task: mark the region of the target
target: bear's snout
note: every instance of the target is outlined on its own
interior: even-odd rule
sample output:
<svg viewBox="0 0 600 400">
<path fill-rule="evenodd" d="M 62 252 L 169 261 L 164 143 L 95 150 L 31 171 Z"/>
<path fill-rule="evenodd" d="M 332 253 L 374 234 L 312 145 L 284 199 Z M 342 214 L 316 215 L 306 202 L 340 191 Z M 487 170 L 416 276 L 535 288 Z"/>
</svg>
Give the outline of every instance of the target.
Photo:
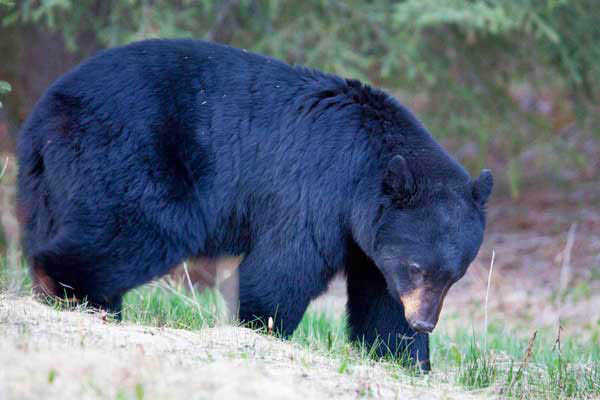
<svg viewBox="0 0 600 400">
<path fill-rule="evenodd" d="M 406 318 L 410 326 L 414 331 L 424 333 L 429 333 L 433 331 L 438 321 L 445 295 L 447 293 L 448 287 L 439 288 L 419 287 L 408 293 L 399 296 L 403 305 Z"/>
</svg>

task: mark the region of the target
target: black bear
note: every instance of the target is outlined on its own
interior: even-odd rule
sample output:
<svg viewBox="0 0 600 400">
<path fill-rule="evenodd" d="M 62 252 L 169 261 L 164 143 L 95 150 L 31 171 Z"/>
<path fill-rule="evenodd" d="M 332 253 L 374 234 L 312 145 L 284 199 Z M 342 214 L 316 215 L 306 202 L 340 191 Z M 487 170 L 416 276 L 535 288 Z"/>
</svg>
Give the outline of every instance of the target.
<svg viewBox="0 0 600 400">
<path fill-rule="evenodd" d="M 239 317 L 243 321 L 272 317 L 283 335 L 294 331 L 310 301 L 324 291 L 333 276 L 342 269 L 347 276 L 349 324 L 352 338 L 369 344 L 382 343 L 379 352 L 408 352 L 414 361 L 428 362 L 428 333 L 435 327 L 446 290 L 464 274 L 482 243 L 485 221 L 485 205 L 492 188 L 492 177 L 488 170 L 472 181 L 463 167 L 451 158 L 407 109 L 387 94 L 362 83 L 302 67 L 293 67 L 277 60 L 230 47 L 193 40 L 150 40 L 102 51 L 54 82 L 36 106 L 18 137 L 18 210 L 23 226 L 25 251 L 30 260 L 34 283 L 47 293 L 86 299 L 91 305 L 119 313 L 124 292 L 162 275 L 188 257 L 245 256 L 239 268 Z"/>
</svg>

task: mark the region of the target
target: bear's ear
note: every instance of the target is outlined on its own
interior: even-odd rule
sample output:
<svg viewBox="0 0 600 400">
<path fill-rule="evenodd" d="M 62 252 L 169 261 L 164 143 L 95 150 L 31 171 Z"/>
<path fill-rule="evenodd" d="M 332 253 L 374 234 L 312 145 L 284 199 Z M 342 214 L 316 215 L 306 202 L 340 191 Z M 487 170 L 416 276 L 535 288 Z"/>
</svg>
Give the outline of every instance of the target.
<svg viewBox="0 0 600 400">
<path fill-rule="evenodd" d="M 385 176 L 385 183 L 397 199 L 398 198 L 402 198 L 407 194 L 414 192 L 414 182 L 413 177 L 408 167 L 406 160 L 400 155 L 396 155 L 389 161 Z"/>
<path fill-rule="evenodd" d="M 484 169 L 481 173 L 479 177 L 472 183 L 472 195 L 474 200 L 480 204 L 484 205 L 488 200 L 493 188 L 493 177 L 491 171 L 488 169 Z"/>
</svg>

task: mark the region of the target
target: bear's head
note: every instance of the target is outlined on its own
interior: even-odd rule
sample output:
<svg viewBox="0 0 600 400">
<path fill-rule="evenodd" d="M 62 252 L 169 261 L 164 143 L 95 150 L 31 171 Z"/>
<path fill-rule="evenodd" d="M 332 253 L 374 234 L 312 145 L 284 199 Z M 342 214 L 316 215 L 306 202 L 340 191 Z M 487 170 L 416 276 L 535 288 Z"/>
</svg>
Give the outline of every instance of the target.
<svg viewBox="0 0 600 400">
<path fill-rule="evenodd" d="M 460 179 L 431 181 L 415 179 L 402 155 L 395 155 L 388 163 L 384 176 L 384 189 L 389 200 L 386 207 L 380 209 L 375 228 L 374 244 L 371 256 L 385 278 L 390 294 L 403 305 L 406 319 L 414 330 L 420 332 L 431 332 L 437 323 L 444 298 L 449 288 L 462 277 L 477 254 L 483 238 L 485 223 L 485 204 L 491 194 L 493 179 L 490 170 L 484 170 L 477 179 L 471 180 L 466 173 Z"/>
</svg>

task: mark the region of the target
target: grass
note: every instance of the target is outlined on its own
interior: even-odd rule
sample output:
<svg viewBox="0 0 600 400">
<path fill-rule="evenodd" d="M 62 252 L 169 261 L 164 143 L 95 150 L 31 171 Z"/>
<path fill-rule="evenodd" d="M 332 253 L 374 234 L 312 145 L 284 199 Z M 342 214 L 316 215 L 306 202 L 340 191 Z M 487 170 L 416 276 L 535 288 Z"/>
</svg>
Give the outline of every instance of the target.
<svg viewBox="0 0 600 400">
<path fill-rule="evenodd" d="M 489 324 L 487 338 L 481 333 L 462 328 L 452 331 L 437 330 L 431 337 L 431 350 L 434 372 L 430 376 L 416 379 L 433 379 L 455 384 L 470 390 L 488 390 L 503 397 L 560 399 L 565 398 L 596 398 L 600 396 L 600 345 L 597 338 L 581 343 L 572 338 L 557 340 L 557 332 L 550 329 L 538 332 L 532 341 L 530 332 L 515 332 L 508 329 L 498 320 Z M 124 319 L 136 323 L 190 329 L 199 329 L 219 324 L 225 314 L 223 301 L 216 291 L 207 291 L 196 294 L 197 305 L 183 285 L 176 285 L 163 282 L 132 290 L 125 298 Z M 358 364 L 372 361 L 372 352 L 368 349 L 351 345 L 347 333 L 345 317 L 333 315 L 326 312 L 309 310 L 292 336 L 290 341 L 313 350 L 321 352 L 339 361 L 338 373 L 344 373 Z M 401 365 L 402 361 L 392 362 L 388 359 L 391 369 Z"/>
<path fill-rule="evenodd" d="M 533 338 L 528 330 L 514 331 L 492 318 L 486 335 L 465 328 L 449 329 L 442 324 L 431 337 L 431 360 L 435 372 L 428 375 L 419 374 L 410 369 L 400 368 L 402 360 L 384 360 L 391 373 L 414 377 L 415 383 L 426 385 L 435 382 L 449 383 L 470 390 L 493 394 L 508 398 L 543 398 L 552 399 L 575 398 L 583 399 L 600 397 L 600 346 L 597 335 L 582 343 L 573 337 L 559 338 L 556 329 L 539 330 Z M 125 296 L 123 319 L 131 323 L 163 327 L 196 330 L 232 322 L 227 315 L 224 301 L 216 290 L 208 290 L 191 295 L 185 283 L 178 283 L 171 280 L 161 280 L 131 291 Z M 338 372 L 343 375 L 357 366 L 374 362 L 373 353 L 370 349 L 354 345 L 348 340 L 346 317 L 309 309 L 290 340 L 295 344 L 326 355 L 339 363 Z M 28 288 L 30 284 L 26 275 L 18 272 L 19 268 L 9 268 L 5 259 L 0 258 L 0 290 L 13 290 L 17 287 Z"/>
<path fill-rule="evenodd" d="M 487 348 L 483 347 L 484 340 L 483 336 L 460 328 L 451 335 L 444 333 L 432 334 L 432 357 L 437 368 L 455 370 L 455 382 L 469 389 L 478 389 L 492 387 L 499 393 L 507 397 L 558 398 L 595 398 L 600 396 L 600 345 L 594 340 L 582 344 L 571 338 L 558 343 L 557 333 L 547 330 L 538 332 L 528 339 L 518 332 L 514 332 L 504 328 L 499 322 L 490 326 L 487 339 Z"/>
<path fill-rule="evenodd" d="M 188 296 L 188 292 L 179 284 L 169 281 L 162 280 L 128 292 L 124 298 L 123 319 L 135 323 L 163 327 L 182 329 L 195 330 L 214 326 L 221 321 L 225 322 L 227 313 L 224 301 L 216 290 L 208 290 L 199 292 L 195 298 Z"/>
<path fill-rule="evenodd" d="M 586 343 L 579 343 L 571 338 L 559 344 L 556 341 L 556 332 L 546 331 L 538 333 L 534 340 L 503 328 L 499 322 L 490 326 L 487 339 L 487 349 L 484 345 L 485 340 L 482 334 L 462 329 L 456 331 L 451 334 L 435 332 L 431 337 L 432 363 L 435 371 L 432 378 L 455 384 L 471 390 L 488 389 L 502 396 L 516 398 L 596 398 L 600 396 L 600 346 L 596 339 Z M 347 358 L 350 344 L 345 333 L 345 319 L 318 312 L 308 311 L 291 339 L 306 346 L 328 352 L 331 356 L 343 359 Z M 364 351 L 361 357 L 360 352 L 350 363 L 364 357 Z M 341 370 L 348 367 L 340 366 Z"/>
</svg>

